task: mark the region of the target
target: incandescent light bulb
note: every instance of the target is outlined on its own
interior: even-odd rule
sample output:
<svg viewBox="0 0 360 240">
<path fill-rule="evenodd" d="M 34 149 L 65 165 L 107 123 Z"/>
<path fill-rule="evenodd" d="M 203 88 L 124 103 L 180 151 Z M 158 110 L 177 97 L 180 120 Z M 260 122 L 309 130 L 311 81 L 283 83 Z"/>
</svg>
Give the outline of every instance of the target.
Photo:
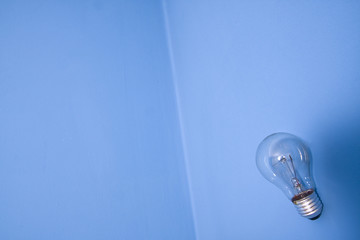
<svg viewBox="0 0 360 240">
<path fill-rule="evenodd" d="M 315 184 L 311 175 L 310 165 L 311 159 L 311 153 L 309 149 L 301 139 L 291 134 L 285 133 L 275 133 L 265 138 L 258 147 L 256 155 L 256 163 L 259 170 L 264 177 L 282 190 L 287 197 L 292 201 L 299 213 L 301 215 L 312 220 L 317 219 L 320 215 L 322 211 L 323 205 L 315 189 Z"/>
</svg>

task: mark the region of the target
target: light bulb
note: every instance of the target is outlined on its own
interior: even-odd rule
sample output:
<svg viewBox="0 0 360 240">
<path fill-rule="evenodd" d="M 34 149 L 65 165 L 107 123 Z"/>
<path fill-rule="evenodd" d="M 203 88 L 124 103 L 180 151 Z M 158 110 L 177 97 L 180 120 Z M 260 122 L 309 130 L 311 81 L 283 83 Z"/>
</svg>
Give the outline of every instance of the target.
<svg viewBox="0 0 360 240">
<path fill-rule="evenodd" d="M 256 163 L 259 170 L 263 176 L 265 178 L 281 189 L 284 193 L 292 202 L 300 214 L 301 215 L 312 220 L 317 219 L 320 215 L 323 209 L 323 205 L 315 189 L 315 184 L 311 175 L 310 165 L 311 161 L 311 152 L 304 142 L 296 136 L 286 133 L 275 133 L 265 138 L 258 147 L 256 155 Z"/>
</svg>

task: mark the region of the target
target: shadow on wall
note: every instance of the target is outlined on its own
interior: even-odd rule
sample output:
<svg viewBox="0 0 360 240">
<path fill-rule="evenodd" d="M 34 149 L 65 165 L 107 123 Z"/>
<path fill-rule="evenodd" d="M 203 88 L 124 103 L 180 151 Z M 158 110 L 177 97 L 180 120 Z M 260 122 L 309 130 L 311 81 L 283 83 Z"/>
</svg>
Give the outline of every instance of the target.
<svg viewBox="0 0 360 240">
<path fill-rule="evenodd" d="M 330 124 L 322 129 L 321 139 L 322 153 L 321 159 L 318 166 L 324 179 L 325 186 L 319 186 L 320 190 L 324 187 L 324 192 L 327 196 L 324 200 L 325 212 L 335 218 L 339 218 L 342 223 L 347 223 L 346 227 L 352 237 L 360 237 L 360 230 L 358 226 L 360 222 L 360 160 L 360 113 L 356 116 L 348 117 L 343 116 L 337 119 L 338 122 Z"/>
</svg>

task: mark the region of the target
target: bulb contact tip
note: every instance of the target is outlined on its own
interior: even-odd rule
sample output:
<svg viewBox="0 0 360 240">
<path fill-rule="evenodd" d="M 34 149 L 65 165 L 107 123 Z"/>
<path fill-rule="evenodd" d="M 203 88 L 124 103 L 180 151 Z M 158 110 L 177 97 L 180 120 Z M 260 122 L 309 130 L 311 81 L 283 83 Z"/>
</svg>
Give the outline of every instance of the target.
<svg viewBox="0 0 360 240">
<path fill-rule="evenodd" d="M 295 207 L 300 215 L 307 218 L 311 220 L 314 220 L 320 217 L 321 213 L 322 213 L 323 205 L 316 191 L 311 189 L 297 195 L 292 199 L 293 204 L 294 203 Z"/>
</svg>

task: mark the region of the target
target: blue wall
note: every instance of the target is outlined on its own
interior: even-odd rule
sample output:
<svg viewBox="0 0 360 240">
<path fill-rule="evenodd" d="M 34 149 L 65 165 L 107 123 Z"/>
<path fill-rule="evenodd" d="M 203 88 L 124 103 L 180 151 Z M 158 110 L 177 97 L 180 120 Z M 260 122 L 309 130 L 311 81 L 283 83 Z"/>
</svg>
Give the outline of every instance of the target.
<svg viewBox="0 0 360 240">
<path fill-rule="evenodd" d="M 0 1 L 0 239 L 185 239 L 216 240 L 251 239 L 360 239 L 360 200 L 359 188 L 360 176 L 360 126 L 360 3 L 356 1 L 206 1 L 202 0 L 72 1 Z M 268 134 L 280 131 L 292 132 L 307 140 L 313 152 L 315 181 L 326 209 L 316 222 L 301 218 L 282 192 L 262 178 L 255 165 L 255 151 L 261 140 Z"/>
<path fill-rule="evenodd" d="M 31 239 L 194 239 L 194 231 L 185 172 L 179 127 L 162 13 L 161 1 L 1 1 L 0 6 L 0 240 Z"/>
<path fill-rule="evenodd" d="M 165 2 L 173 52 L 173 62 L 175 69 L 189 173 L 197 234 L 200 239 L 360 239 L 360 195 L 359 191 L 360 175 L 360 126 L 360 1 L 229 1 L 180 0 Z M 323 200 L 325 208 L 320 220 L 312 221 L 300 217 L 290 201 L 274 186 L 262 178 L 255 165 L 255 152 L 258 145 L 265 136 L 278 131 L 291 132 L 307 140 L 312 150 L 314 159 L 313 169 L 319 193 Z"/>
</svg>

